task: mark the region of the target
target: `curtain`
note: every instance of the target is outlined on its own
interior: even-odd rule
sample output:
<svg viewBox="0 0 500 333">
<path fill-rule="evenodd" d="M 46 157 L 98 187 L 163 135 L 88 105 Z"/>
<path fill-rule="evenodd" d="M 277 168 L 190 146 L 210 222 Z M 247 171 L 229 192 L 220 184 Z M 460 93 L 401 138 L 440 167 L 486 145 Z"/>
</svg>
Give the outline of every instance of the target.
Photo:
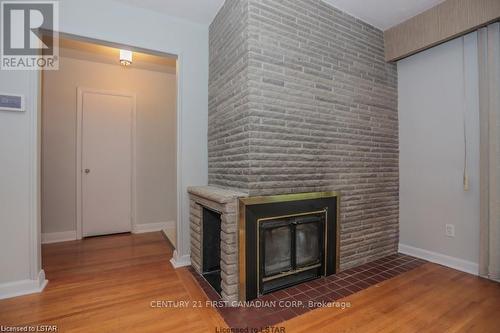
<svg viewBox="0 0 500 333">
<path fill-rule="evenodd" d="M 479 30 L 478 35 L 479 81 L 480 136 L 480 252 L 479 271 L 480 275 L 493 280 L 500 280 L 500 23 L 497 22 Z"/>
</svg>

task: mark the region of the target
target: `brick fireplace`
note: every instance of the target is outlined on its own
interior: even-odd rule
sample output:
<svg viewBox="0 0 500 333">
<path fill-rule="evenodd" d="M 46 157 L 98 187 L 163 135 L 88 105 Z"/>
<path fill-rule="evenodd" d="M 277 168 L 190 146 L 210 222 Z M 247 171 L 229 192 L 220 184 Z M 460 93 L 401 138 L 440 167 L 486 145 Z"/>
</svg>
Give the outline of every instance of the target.
<svg viewBox="0 0 500 333">
<path fill-rule="evenodd" d="M 238 199 L 247 196 L 245 193 L 212 186 L 201 186 L 199 187 L 190 187 L 188 190 L 190 198 L 190 222 L 191 256 L 191 264 L 198 273 L 204 275 L 207 280 L 214 278 L 207 274 L 217 274 L 215 269 L 204 264 L 204 258 L 210 255 L 218 257 L 219 261 L 219 265 L 218 269 L 220 290 L 217 290 L 225 301 L 235 301 L 239 300 L 238 293 L 238 234 L 237 215 Z M 204 221 L 204 210 L 218 214 L 220 219 L 220 236 L 217 240 L 218 244 L 204 244 L 204 236 L 203 229 L 207 228 L 206 221 Z M 209 245 L 218 248 L 219 253 L 203 253 L 203 249 L 204 245 Z M 211 285 L 216 289 L 218 287 Z"/>
<path fill-rule="evenodd" d="M 236 228 L 235 214 L 239 198 L 314 192 L 338 192 L 342 197 L 339 209 L 339 267 L 341 271 L 396 253 L 398 244 L 399 199 L 397 85 L 396 65 L 385 62 L 383 35 L 381 31 L 318 0 L 239 0 L 225 2 L 209 28 L 210 59 L 209 70 L 208 165 L 209 188 L 230 191 L 210 204 L 230 212 L 221 214 L 222 228 Z M 222 298 L 237 299 L 237 275 L 222 273 Z M 192 219 L 196 220 L 202 213 L 199 208 L 207 198 L 191 191 Z M 221 266 L 237 267 L 237 257 L 232 251 L 230 256 L 221 257 Z M 234 245 L 238 239 L 222 230 L 220 239 Z M 194 267 L 199 270 L 200 258 L 195 249 L 192 253 Z"/>
<path fill-rule="evenodd" d="M 331 275 L 339 271 L 339 216 L 340 198 L 337 192 L 302 193 L 285 195 L 248 197 L 245 193 L 212 186 L 189 187 L 190 203 L 191 261 L 194 269 L 208 281 L 224 301 L 240 301 L 251 300 L 274 291 L 323 276 Z"/>
</svg>

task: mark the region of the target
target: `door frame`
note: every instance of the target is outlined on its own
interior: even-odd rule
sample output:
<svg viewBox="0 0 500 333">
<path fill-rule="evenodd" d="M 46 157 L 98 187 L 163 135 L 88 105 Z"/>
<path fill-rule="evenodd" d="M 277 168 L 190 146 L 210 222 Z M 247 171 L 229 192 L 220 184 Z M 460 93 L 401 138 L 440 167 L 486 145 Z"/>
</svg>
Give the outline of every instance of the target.
<svg viewBox="0 0 500 333">
<path fill-rule="evenodd" d="M 83 228 L 82 203 L 82 178 L 83 174 L 82 157 L 82 148 L 83 142 L 82 138 L 83 128 L 83 93 L 89 93 L 127 97 L 132 98 L 131 141 L 131 203 L 130 201 L 131 209 L 130 220 L 131 232 L 136 221 L 136 94 L 132 93 L 115 91 L 82 87 L 78 86 L 77 89 L 77 106 L 76 139 L 76 224 L 76 236 L 78 240 L 82 239 Z"/>
<path fill-rule="evenodd" d="M 159 56 L 166 56 L 175 57 L 177 61 L 176 68 L 176 174 L 177 209 L 175 225 L 176 229 L 176 243 L 173 255 L 170 261 L 175 268 L 190 265 L 189 223 L 182 223 L 189 220 L 189 215 L 185 207 L 189 207 L 189 199 L 185 190 L 189 182 L 183 179 L 186 172 L 182 170 L 183 161 L 182 148 L 184 143 L 183 136 L 185 132 L 183 128 L 185 122 L 184 87 L 184 51 L 178 47 L 171 48 L 167 45 L 162 48 L 153 49 L 137 46 L 132 43 L 121 43 L 112 39 L 92 37 L 59 31 L 59 35 L 65 38 L 81 40 L 117 48 L 129 48 L 133 51 L 155 54 Z M 46 283 L 42 262 L 41 231 L 41 147 L 42 140 L 41 133 L 42 91 L 42 71 L 34 71 L 27 77 L 27 96 L 33 97 L 27 104 L 30 139 L 29 137 L 30 175 L 29 184 L 30 188 L 29 209 L 30 218 L 29 265 L 31 279 L 40 281 L 41 291 Z"/>
</svg>

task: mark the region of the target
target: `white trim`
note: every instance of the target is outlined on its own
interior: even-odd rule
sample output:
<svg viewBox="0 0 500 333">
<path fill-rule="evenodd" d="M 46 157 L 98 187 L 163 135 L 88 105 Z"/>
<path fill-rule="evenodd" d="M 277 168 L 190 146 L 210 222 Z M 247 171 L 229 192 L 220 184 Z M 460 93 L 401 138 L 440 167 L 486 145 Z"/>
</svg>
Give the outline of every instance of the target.
<svg viewBox="0 0 500 333">
<path fill-rule="evenodd" d="M 48 282 L 45 278 L 45 274 L 43 270 L 40 270 L 38 274 L 37 279 L 32 280 L 28 279 L 0 284 L 0 299 L 4 299 L 18 296 L 42 292 Z"/>
<path fill-rule="evenodd" d="M 185 228 L 183 226 L 183 203 L 185 194 L 183 190 L 184 188 L 182 177 L 182 125 L 183 121 L 182 107 L 183 67 L 183 55 L 179 52 L 177 55 L 177 67 L 176 69 L 177 85 L 176 114 L 177 126 L 177 139 L 176 141 L 177 145 L 176 164 L 177 180 L 176 184 L 177 194 L 177 214 L 175 235 L 176 239 L 175 244 L 176 249 L 173 254 L 171 261 L 174 267 L 182 267 L 180 266 L 176 266 L 178 261 L 177 259 L 177 251 L 178 251 L 188 257 L 189 265 L 190 265 L 189 245 L 183 243 L 183 236 Z M 187 228 L 187 233 L 190 233 L 190 228 Z M 189 239 L 189 235 L 185 238 Z M 188 249 L 184 249 L 187 245 Z"/>
<path fill-rule="evenodd" d="M 41 103 L 42 97 L 39 93 L 41 89 L 42 76 L 41 71 L 37 71 L 29 76 L 29 87 L 28 96 L 33 96 L 33 98 L 28 100 L 27 108 L 31 124 L 29 132 L 29 154 L 30 158 L 29 173 L 29 183 L 30 191 L 28 199 L 28 206 L 30 223 L 29 224 L 29 276 L 31 280 L 40 279 L 41 272 L 45 281 L 45 276 L 42 269 L 41 246 Z"/>
<path fill-rule="evenodd" d="M 133 93 L 128 93 L 106 90 L 81 87 L 77 87 L 77 100 L 76 153 L 76 231 L 77 239 L 82 239 L 83 235 L 82 204 L 82 174 L 83 170 L 82 165 L 82 134 L 83 100 L 83 94 L 86 93 L 103 94 L 108 95 L 130 97 L 133 102 L 132 113 L 131 136 L 131 205 L 130 230 L 131 232 L 136 219 L 136 156 L 136 95 Z"/>
<path fill-rule="evenodd" d="M 162 231 L 165 229 L 168 229 L 175 228 L 175 221 L 168 221 L 166 222 L 149 223 L 145 224 L 137 224 L 133 225 L 132 229 L 132 233 L 138 234 L 141 233 L 153 232 Z"/>
<path fill-rule="evenodd" d="M 41 238 L 42 245 L 43 244 L 48 244 L 61 242 L 68 241 L 72 241 L 77 239 L 77 234 L 76 230 L 71 230 L 73 231 L 56 232 L 50 233 L 42 233 Z"/>
<path fill-rule="evenodd" d="M 399 252 L 401 253 L 419 258 L 435 263 L 455 269 L 461 271 L 475 275 L 478 275 L 479 269 L 478 264 L 473 262 L 449 256 L 439 253 L 427 250 L 406 245 L 399 243 Z"/>
<path fill-rule="evenodd" d="M 177 250 L 175 250 L 173 254 L 173 256 L 170 261 L 172 265 L 174 268 L 178 268 L 182 267 L 189 266 L 191 265 L 190 256 L 189 254 L 185 255 L 179 256 Z"/>
<path fill-rule="evenodd" d="M 82 214 L 81 199 L 82 184 L 81 179 L 81 169 L 82 159 L 81 155 L 82 153 L 81 149 L 82 133 L 82 115 L 83 95 L 79 88 L 77 88 L 77 99 L 76 130 L 76 168 L 75 172 L 76 178 L 76 222 L 77 239 L 82 239 L 82 223 L 81 218 Z"/>
</svg>

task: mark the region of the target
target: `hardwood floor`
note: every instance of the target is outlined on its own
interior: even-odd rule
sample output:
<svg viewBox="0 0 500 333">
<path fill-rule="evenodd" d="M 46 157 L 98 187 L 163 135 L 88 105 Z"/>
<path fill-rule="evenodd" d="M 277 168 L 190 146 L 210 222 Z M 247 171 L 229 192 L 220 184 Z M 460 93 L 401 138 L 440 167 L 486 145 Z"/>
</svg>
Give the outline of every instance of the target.
<svg viewBox="0 0 500 333">
<path fill-rule="evenodd" d="M 150 308 L 151 301 L 205 300 L 205 296 L 198 287 L 191 274 L 185 269 L 174 270 L 169 261 L 172 255 L 172 249 L 161 233 L 151 233 L 132 235 L 128 234 L 94 238 L 78 241 L 47 245 L 43 246 L 43 264 L 49 283 L 43 293 L 19 297 L 0 301 L 0 325 L 33 325 L 44 324 L 57 325 L 60 332 L 212 332 L 214 327 L 225 325 L 218 313 L 211 309 L 198 310 L 173 308 Z"/>
<path fill-rule="evenodd" d="M 136 235 L 118 235 L 43 246 L 43 266 L 50 281 L 44 292 L 0 301 L 0 325 L 58 325 L 58 332 L 215 332 L 215 327 L 225 327 L 223 320 L 215 309 L 205 307 L 192 309 L 193 302 L 208 300 L 186 268 L 174 270 L 169 261 L 173 250 L 160 232 Z M 288 332 L 498 332 L 500 325 L 500 284 L 492 282 L 434 264 L 430 263 L 343 299 L 352 303 L 349 309 L 324 308 L 312 311 L 281 324 Z M 192 301 L 187 308 L 151 307 L 151 301 L 182 301 Z"/>
<path fill-rule="evenodd" d="M 286 333 L 299 332 L 361 332 L 365 333 L 380 332 L 424 332 L 428 333 L 433 332 L 439 333 L 450 332 L 500 332 L 500 284 L 493 282 L 435 264 L 427 263 L 420 267 L 355 294 L 346 298 L 353 306 L 346 310 L 317 309 L 285 323 Z"/>
</svg>

